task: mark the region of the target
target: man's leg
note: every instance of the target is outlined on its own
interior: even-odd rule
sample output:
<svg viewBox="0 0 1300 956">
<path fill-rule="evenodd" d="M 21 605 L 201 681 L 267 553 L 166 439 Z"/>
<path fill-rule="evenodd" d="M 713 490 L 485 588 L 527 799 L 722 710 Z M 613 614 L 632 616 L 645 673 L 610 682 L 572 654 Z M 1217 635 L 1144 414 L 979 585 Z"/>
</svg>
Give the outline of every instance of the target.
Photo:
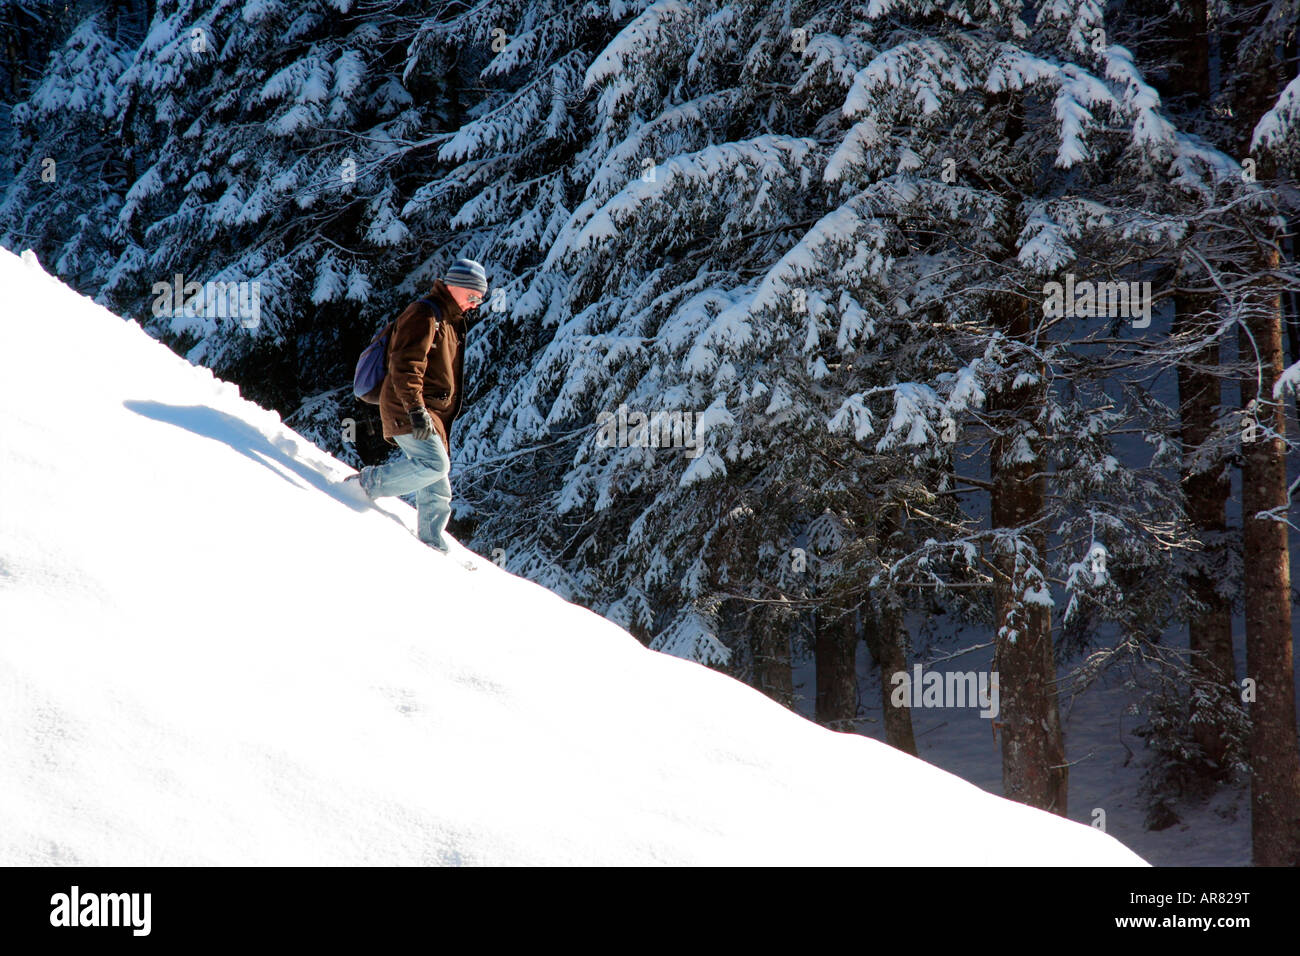
<svg viewBox="0 0 1300 956">
<path fill-rule="evenodd" d="M 442 461 L 446 462 L 446 454 L 437 435 L 430 441 L 420 442 L 408 434 L 393 436 L 404 456 L 377 466 L 367 466 L 360 469 L 359 482 L 370 498 L 405 495 L 417 491 L 436 479 L 440 474 L 449 470 L 449 466 L 438 469 L 438 456 L 440 451 Z"/>
<path fill-rule="evenodd" d="M 382 465 L 364 469 L 359 477 L 369 497 L 394 496 L 416 492 L 417 514 L 417 535 L 421 541 L 445 553 L 449 548 L 442 535 L 450 515 L 451 488 L 449 479 L 450 461 L 441 439 L 436 433 L 428 440 L 420 441 L 408 434 L 393 436 L 404 454 L 402 458 Z"/>
<path fill-rule="evenodd" d="M 444 473 L 441 477 L 422 488 L 416 492 L 418 537 L 421 541 L 445 553 L 451 549 L 442 534 L 450 518 L 452 491 L 448 474 Z M 436 435 L 434 441 L 441 444 Z"/>
</svg>

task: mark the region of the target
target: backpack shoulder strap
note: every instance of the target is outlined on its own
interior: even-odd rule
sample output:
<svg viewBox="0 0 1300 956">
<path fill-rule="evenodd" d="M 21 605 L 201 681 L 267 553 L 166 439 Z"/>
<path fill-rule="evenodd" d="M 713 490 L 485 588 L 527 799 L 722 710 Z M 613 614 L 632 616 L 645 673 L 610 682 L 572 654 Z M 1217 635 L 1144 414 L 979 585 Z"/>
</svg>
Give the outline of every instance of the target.
<svg viewBox="0 0 1300 956">
<path fill-rule="evenodd" d="M 440 328 L 442 321 L 442 310 L 439 304 L 435 301 L 426 297 L 421 297 L 417 302 L 429 305 L 433 309 L 435 317 L 435 328 L 434 332 L 435 338 Z"/>
<path fill-rule="evenodd" d="M 393 319 L 382 328 L 371 340 L 372 345 L 387 337 L 390 341 L 385 345 L 390 345 L 392 334 L 396 328 L 397 320 Z M 441 325 L 441 319 L 442 311 L 438 303 L 425 297 L 422 297 L 416 301 L 432 306 L 437 316 L 437 325 Z M 435 326 L 435 335 L 438 330 Z"/>
</svg>

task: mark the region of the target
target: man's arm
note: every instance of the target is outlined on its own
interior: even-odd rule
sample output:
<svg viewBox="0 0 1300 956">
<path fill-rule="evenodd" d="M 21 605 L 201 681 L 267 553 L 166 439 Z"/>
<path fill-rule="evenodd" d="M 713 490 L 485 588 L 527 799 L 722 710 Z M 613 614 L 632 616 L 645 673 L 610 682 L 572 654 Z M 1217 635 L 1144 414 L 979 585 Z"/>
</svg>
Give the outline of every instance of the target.
<svg viewBox="0 0 1300 956">
<path fill-rule="evenodd" d="M 408 415 L 413 407 L 424 407 L 422 390 L 428 355 L 439 324 L 434 308 L 416 300 L 398 318 L 390 345 L 388 375 L 392 377 L 395 393 Z"/>
</svg>

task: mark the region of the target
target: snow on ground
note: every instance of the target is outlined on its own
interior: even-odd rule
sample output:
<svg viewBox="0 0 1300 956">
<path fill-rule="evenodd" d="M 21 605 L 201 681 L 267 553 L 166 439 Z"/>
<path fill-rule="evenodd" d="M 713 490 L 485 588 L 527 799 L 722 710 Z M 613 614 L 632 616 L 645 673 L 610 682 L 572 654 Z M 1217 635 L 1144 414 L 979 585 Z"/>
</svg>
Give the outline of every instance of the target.
<svg viewBox="0 0 1300 956">
<path fill-rule="evenodd" d="M 1132 733 L 1145 717 L 1133 705 L 1140 694 L 1120 678 L 1131 676 L 1123 667 L 1073 699 L 1063 698 L 1061 708 L 1069 771 L 1068 817 L 1089 824 L 1102 812 L 1106 831 L 1156 866 L 1251 866 L 1248 783 L 1221 787 L 1206 801 L 1184 798 L 1176 803 L 1180 822 L 1155 832 L 1146 828 L 1147 807 L 1139 791 L 1150 754 L 1143 738 Z M 976 707 L 915 708 L 911 711 L 919 756 L 995 795 L 1003 793 L 1000 742 Z M 987 643 L 988 631 L 966 627 L 919 659 L 926 672 L 989 671 L 992 649 L 987 646 L 930 666 L 927 660 Z M 885 738 L 878 667 L 874 667 L 864 644 L 858 647 L 859 706 L 858 732 L 879 741 Z M 814 663 L 805 659 L 795 669 L 796 709 L 811 716 L 815 697 Z M 1238 673 L 1245 673 L 1244 656 L 1238 640 Z M 1169 646 L 1178 646 L 1179 634 L 1165 635 Z M 1058 668 L 1063 680 L 1072 666 Z"/>
<path fill-rule="evenodd" d="M 396 498 L 372 504 L 340 483 L 349 470 L 213 376 L 8 251 L 0 249 L 0 763 L 0 864 L 156 865 L 161 864 L 1142 864 L 1142 859 L 1099 830 L 1010 802 L 868 738 L 824 730 L 721 673 L 645 649 L 621 628 L 483 560 L 470 572 L 416 540 L 412 508 Z"/>
</svg>

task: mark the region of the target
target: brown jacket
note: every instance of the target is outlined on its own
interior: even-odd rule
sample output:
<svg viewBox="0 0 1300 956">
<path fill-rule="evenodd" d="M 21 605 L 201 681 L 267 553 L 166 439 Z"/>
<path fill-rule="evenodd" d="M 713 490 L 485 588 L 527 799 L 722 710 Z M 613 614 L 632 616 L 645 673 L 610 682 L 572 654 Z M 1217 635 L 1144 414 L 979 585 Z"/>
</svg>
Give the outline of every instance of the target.
<svg viewBox="0 0 1300 956">
<path fill-rule="evenodd" d="M 434 308 L 419 301 L 412 302 L 399 316 L 389 344 L 388 368 L 381 390 L 379 404 L 384 438 L 394 446 L 393 436 L 414 432 L 408 411 L 417 406 L 426 407 L 450 457 L 450 428 L 462 404 L 463 345 L 466 326 L 465 317 L 440 278 L 424 297 L 440 304 L 443 319 L 439 323 Z"/>
</svg>

